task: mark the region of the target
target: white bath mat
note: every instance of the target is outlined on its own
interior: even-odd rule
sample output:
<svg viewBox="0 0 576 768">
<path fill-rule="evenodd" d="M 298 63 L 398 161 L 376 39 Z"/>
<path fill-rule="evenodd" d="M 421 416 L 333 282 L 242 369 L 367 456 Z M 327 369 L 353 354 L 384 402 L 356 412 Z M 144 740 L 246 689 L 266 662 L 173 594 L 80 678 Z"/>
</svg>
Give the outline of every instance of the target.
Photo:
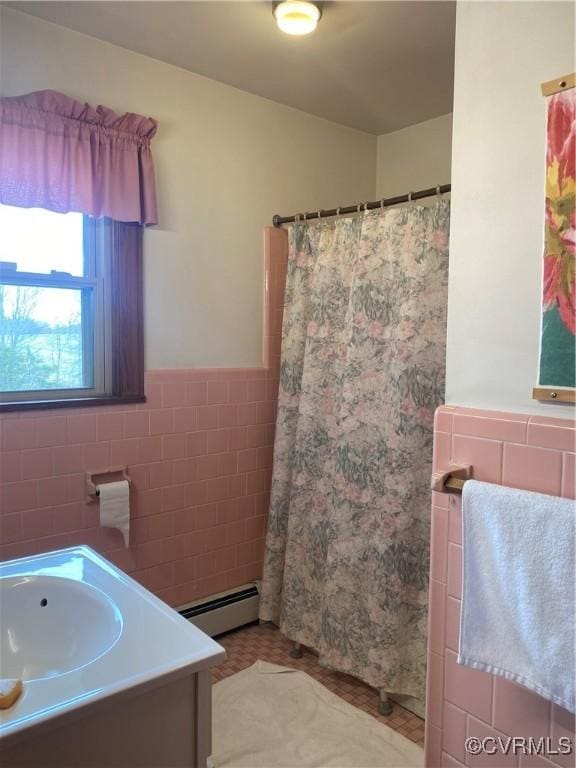
<svg viewBox="0 0 576 768">
<path fill-rule="evenodd" d="M 213 761 L 216 768 L 417 768 L 423 765 L 423 750 L 403 736 L 341 699 L 304 672 L 259 661 L 254 665 L 214 685 Z"/>
</svg>

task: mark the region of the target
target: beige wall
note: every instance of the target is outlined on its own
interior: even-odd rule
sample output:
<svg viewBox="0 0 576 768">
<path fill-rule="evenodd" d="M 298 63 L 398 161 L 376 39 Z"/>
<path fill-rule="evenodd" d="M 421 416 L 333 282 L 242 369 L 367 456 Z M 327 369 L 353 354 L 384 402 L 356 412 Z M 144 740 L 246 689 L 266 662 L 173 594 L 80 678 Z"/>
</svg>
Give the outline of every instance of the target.
<svg viewBox="0 0 576 768">
<path fill-rule="evenodd" d="M 452 168 L 452 204 L 448 323 L 447 402 L 458 405 L 572 417 L 573 408 L 539 404 L 531 399 L 531 391 L 537 380 L 543 238 L 546 103 L 540 92 L 540 83 L 575 70 L 574 6 L 567 2 L 459 2 L 457 11 L 455 96 Z"/>
<path fill-rule="evenodd" d="M 75 98 L 108 105 L 118 111 L 134 111 L 157 118 L 160 130 L 153 143 L 157 173 L 161 224 L 145 233 L 146 363 L 148 368 L 260 365 L 262 329 L 262 227 L 269 224 L 274 213 L 285 214 L 372 199 L 375 185 L 376 137 L 345 128 L 174 67 L 8 9 L 3 9 L 0 69 L 4 96 L 48 88 L 62 91 Z"/>
<path fill-rule="evenodd" d="M 452 113 L 405 128 L 395 132 L 379 136 L 378 141 L 376 187 L 376 197 L 391 197 L 409 192 L 432 187 L 450 182 L 451 164 Z"/>
</svg>

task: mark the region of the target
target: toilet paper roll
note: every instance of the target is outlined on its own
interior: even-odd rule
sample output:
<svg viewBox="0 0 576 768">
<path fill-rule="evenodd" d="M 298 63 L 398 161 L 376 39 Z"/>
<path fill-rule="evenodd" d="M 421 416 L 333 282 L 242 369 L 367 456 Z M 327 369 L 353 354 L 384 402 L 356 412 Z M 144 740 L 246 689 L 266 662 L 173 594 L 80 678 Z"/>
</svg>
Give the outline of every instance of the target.
<svg viewBox="0 0 576 768">
<path fill-rule="evenodd" d="M 100 525 L 104 527 L 116 528 L 122 532 L 124 540 L 125 547 L 129 547 L 129 522 L 130 518 L 129 495 L 129 483 L 125 480 L 96 485 L 99 493 L 100 509 Z"/>
</svg>

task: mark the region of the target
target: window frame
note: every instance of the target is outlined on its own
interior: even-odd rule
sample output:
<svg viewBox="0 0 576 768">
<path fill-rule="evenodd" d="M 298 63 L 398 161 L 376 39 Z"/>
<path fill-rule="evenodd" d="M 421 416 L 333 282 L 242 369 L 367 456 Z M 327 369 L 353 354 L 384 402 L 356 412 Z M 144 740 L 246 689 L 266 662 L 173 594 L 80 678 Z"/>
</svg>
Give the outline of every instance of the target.
<svg viewBox="0 0 576 768">
<path fill-rule="evenodd" d="M 8 270 L 2 272 L 1 281 L 6 284 L 54 288 L 90 289 L 93 300 L 93 331 L 90 335 L 94 345 L 92 360 L 98 355 L 99 361 L 92 388 L 58 389 L 2 393 L 0 412 L 145 402 L 144 385 L 143 300 L 142 226 L 137 223 L 128 223 L 85 216 L 83 231 L 85 276 L 75 276 L 60 272 L 41 274 Z M 9 400 L 3 398 L 5 394 L 12 396 Z"/>
</svg>

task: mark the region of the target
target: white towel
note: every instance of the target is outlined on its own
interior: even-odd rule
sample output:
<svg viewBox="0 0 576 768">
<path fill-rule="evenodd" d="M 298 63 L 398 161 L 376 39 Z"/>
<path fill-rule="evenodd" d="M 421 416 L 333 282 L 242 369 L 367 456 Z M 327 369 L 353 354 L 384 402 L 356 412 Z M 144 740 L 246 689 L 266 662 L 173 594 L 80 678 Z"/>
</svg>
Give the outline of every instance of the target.
<svg viewBox="0 0 576 768">
<path fill-rule="evenodd" d="M 504 677 L 523 686 L 571 711 L 575 712 L 575 506 L 574 501 L 470 480 L 465 483 L 463 494 L 463 588 L 458 663 Z"/>
</svg>

